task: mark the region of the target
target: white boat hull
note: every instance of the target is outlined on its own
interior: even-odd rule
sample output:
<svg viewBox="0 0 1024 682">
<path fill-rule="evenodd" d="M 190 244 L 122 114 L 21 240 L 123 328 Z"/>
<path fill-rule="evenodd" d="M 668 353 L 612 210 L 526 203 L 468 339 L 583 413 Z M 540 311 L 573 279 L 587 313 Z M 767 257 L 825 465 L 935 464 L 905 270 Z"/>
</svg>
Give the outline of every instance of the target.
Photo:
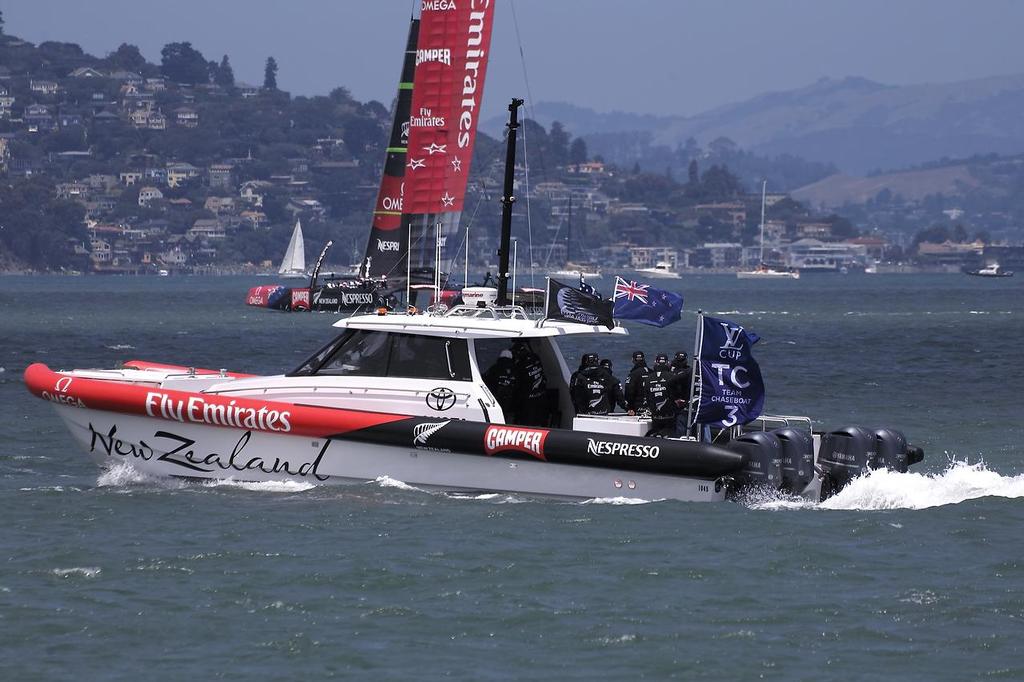
<svg viewBox="0 0 1024 682">
<path fill-rule="evenodd" d="M 651 269 L 642 269 L 636 271 L 636 273 L 642 275 L 646 278 L 659 279 L 681 279 L 681 275 L 675 272 L 663 270 Z"/>
<path fill-rule="evenodd" d="M 738 271 L 736 274 L 738 279 L 799 279 L 799 272 L 777 271 Z"/>
<path fill-rule="evenodd" d="M 128 463 L 135 470 L 152 476 L 245 481 L 292 481 L 316 484 L 353 484 L 389 477 L 419 488 L 459 492 L 503 492 L 567 498 L 633 498 L 649 500 L 724 501 L 726 489 L 706 479 L 612 469 L 600 469 L 546 462 L 468 455 L 417 448 L 348 441 L 343 439 L 294 436 L 163 420 L 57 404 L 53 406 L 81 447 L 102 468 Z"/>
</svg>

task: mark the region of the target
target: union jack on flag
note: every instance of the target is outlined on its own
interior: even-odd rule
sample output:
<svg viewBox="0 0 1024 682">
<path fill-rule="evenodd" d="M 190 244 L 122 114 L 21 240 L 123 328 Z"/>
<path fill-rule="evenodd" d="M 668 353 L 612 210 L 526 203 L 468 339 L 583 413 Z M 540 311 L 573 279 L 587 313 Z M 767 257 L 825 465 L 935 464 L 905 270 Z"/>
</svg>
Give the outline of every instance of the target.
<svg viewBox="0 0 1024 682">
<path fill-rule="evenodd" d="M 634 281 L 628 282 L 620 277 L 616 276 L 616 282 L 613 299 L 625 298 L 630 302 L 638 300 L 644 304 L 648 304 L 648 293 L 649 285 L 641 285 Z"/>
<path fill-rule="evenodd" d="M 627 319 L 654 326 L 663 327 L 680 319 L 683 302 L 683 297 L 676 293 L 654 288 L 648 285 L 626 280 L 617 276 L 613 299 L 614 303 L 613 314 L 616 319 Z"/>
</svg>

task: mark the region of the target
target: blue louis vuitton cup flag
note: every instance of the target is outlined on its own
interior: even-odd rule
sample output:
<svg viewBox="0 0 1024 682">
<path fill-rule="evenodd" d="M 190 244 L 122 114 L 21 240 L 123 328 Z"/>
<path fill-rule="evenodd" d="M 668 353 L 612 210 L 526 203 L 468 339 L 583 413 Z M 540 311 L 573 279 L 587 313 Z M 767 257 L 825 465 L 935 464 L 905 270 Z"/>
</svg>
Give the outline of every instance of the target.
<svg viewBox="0 0 1024 682">
<path fill-rule="evenodd" d="M 698 350 L 699 372 L 700 380 L 697 389 L 697 410 L 694 422 L 719 427 L 729 427 L 750 422 L 757 418 L 762 412 L 765 395 L 765 389 L 759 366 L 752 354 L 752 346 L 760 339 L 757 335 L 732 322 L 725 320 L 702 315 Z"/>
<path fill-rule="evenodd" d="M 615 285 L 613 314 L 615 318 L 635 320 L 641 323 L 659 327 L 663 327 L 680 320 L 684 297 L 675 293 L 654 288 L 648 285 L 626 280 L 617 276 Z"/>
</svg>

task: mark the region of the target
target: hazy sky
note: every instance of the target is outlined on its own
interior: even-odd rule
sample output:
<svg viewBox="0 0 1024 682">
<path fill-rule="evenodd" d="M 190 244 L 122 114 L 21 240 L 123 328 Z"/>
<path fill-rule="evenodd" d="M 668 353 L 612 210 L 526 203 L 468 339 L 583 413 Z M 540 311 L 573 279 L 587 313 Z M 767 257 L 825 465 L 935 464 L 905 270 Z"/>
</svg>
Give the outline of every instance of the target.
<svg viewBox="0 0 1024 682">
<path fill-rule="evenodd" d="M 1024 0 L 498 0 L 485 108 L 490 115 L 501 110 L 511 96 L 527 96 L 513 13 L 517 19 L 531 92 L 536 101 L 569 101 L 598 110 L 690 115 L 763 92 L 803 86 L 823 76 L 856 75 L 886 83 L 943 82 L 1024 71 Z M 238 80 L 260 84 L 265 57 L 273 54 L 279 65 L 278 86 L 295 94 L 324 94 L 337 85 L 346 85 L 359 100 L 376 99 L 389 104 L 395 91 L 408 19 L 415 4 L 410 0 L 175 0 L 169 3 L 133 0 L 0 0 L 7 32 L 35 42 L 58 40 L 80 43 L 87 52 L 102 56 L 124 42 L 135 43 L 150 60 L 159 63 L 161 46 L 172 41 L 189 41 L 210 60 L 228 54 Z"/>
</svg>

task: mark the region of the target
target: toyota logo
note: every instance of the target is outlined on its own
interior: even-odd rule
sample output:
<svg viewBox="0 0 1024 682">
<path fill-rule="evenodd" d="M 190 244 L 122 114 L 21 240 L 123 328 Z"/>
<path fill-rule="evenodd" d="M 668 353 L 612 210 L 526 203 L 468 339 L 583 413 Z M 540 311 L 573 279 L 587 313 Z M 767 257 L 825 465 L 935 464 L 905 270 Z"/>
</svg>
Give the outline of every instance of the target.
<svg viewBox="0 0 1024 682">
<path fill-rule="evenodd" d="M 446 411 L 455 405 L 456 399 L 455 393 L 450 389 L 446 387 L 439 387 L 431 390 L 426 397 L 425 401 L 428 407 L 437 411 Z"/>
</svg>

